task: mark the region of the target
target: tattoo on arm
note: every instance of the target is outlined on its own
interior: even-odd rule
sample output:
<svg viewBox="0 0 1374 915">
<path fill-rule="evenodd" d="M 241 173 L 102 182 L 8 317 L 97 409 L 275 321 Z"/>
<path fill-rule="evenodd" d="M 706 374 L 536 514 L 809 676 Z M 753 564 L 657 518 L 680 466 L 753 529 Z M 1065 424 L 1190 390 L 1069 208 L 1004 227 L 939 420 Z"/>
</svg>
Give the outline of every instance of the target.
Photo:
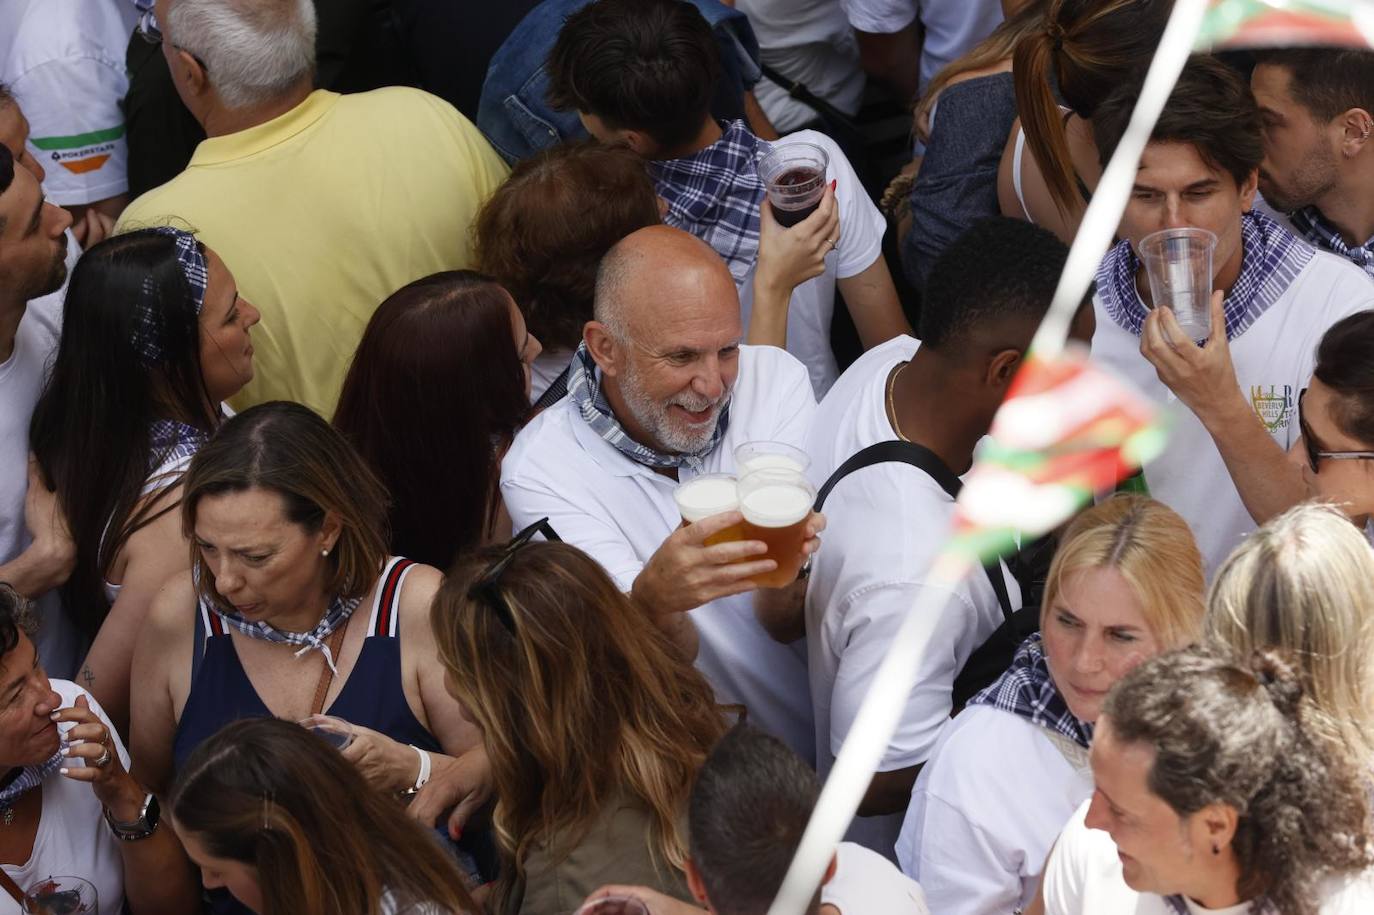
<svg viewBox="0 0 1374 915">
<path fill-rule="evenodd" d="M 86 688 L 89 690 L 94 681 L 95 677 L 89 666 L 87 665 L 82 669 L 81 678 L 86 682 Z"/>
</svg>

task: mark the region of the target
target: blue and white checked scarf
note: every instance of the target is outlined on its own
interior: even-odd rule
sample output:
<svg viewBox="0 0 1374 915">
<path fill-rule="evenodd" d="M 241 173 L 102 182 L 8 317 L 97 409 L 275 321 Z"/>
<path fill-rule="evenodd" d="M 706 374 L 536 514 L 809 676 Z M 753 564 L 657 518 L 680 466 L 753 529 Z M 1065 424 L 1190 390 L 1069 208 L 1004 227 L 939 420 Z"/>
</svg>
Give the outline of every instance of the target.
<svg viewBox="0 0 1374 915">
<path fill-rule="evenodd" d="M 1174 896 L 1161 897 L 1170 910 L 1178 915 L 1191 915 L 1191 911 L 1181 895 L 1172 895 Z M 1252 901 L 1248 910 L 1249 915 L 1278 915 L 1266 898 L 1262 898 Z"/>
<path fill-rule="evenodd" d="M 1044 653 L 1041 635 L 1037 632 L 1025 640 L 1015 653 L 1011 666 L 996 681 L 974 696 L 967 705 L 987 705 L 1025 718 L 1039 726 L 1068 738 L 1084 748 L 1090 747 L 1093 725 L 1081 721 L 1073 715 L 1052 681 Z"/>
<path fill-rule="evenodd" d="M 585 422 L 604 440 L 635 462 L 649 467 L 675 468 L 687 465 L 698 472 L 702 470 L 705 457 L 716 448 L 727 430 L 729 405 L 728 400 L 721 408 L 715 429 L 708 443 L 696 453 L 664 453 L 640 444 L 627 433 L 615 416 L 602 390 L 595 362 L 584 343 L 579 345 L 570 364 L 567 379 L 567 394 Z"/>
<path fill-rule="evenodd" d="M 10 809 L 20 797 L 39 785 L 63 763 L 62 749 L 67 743 L 65 736 L 61 738 L 58 751 L 50 758 L 40 765 L 23 767 L 21 773 L 10 783 L 0 790 L 0 810 Z"/>
<path fill-rule="evenodd" d="M 725 125 L 722 137 L 711 145 L 691 155 L 676 159 L 650 162 L 650 167 L 659 195 L 669 204 L 665 223 L 689 232 L 706 242 L 720 254 L 737 284 L 743 283 L 758 257 L 760 209 L 766 190 L 758 171 L 758 161 L 771 150 L 769 144 L 758 139 L 740 119 Z"/>
<path fill-rule="evenodd" d="M 1242 262 L 1239 276 L 1224 300 L 1227 340 L 1234 340 L 1277 301 L 1312 258 L 1312 250 L 1272 219 L 1253 211 L 1242 215 Z M 1144 320 L 1150 309 L 1141 300 L 1135 283 L 1141 264 L 1128 240 L 1123 239 L 1103 259 L 1096 276 L 1097 291 L 1106 311 L 1115 323 L 1137 336 L 1141 334 Z"/>
<path fill-rule="evenodd" d="M 160 467 L 182 459 L 189 459 L 207 443 L 210 436 L 205 430 L 174 420 L 165 419 L 155 421 L 150 428 L 150 473 Z"/>
<path fill-rule="evenodd" d="M 136 324 L 133 344 L 146 368 L 158 367 L 164 360 L 161 307 L 153 301 L 158 292 L 153 279 L 149 277 L 144 280 L 141 299 L 134 306 Z M 194 235 L 170 226 L 159 226 L 148 231 L 173 238 L 175 244 L 177 260 L 190 287 L 194 312 L 198 316 L 203 308 L 208 280 L 206 260 Z"/>
<path fill-rule="evenodd" d="M 1288 217 L 1295 229 L 1308 241 L 1317 247 L 1331 252 L 1350 260 L 1374 279 L 1374 239 L 1367 240 L 1364 244 L 1351 246 L 1347 244 L 1338 230 L 1330 224 L 1315 206 L 1300 208 Z"/>
</svg>

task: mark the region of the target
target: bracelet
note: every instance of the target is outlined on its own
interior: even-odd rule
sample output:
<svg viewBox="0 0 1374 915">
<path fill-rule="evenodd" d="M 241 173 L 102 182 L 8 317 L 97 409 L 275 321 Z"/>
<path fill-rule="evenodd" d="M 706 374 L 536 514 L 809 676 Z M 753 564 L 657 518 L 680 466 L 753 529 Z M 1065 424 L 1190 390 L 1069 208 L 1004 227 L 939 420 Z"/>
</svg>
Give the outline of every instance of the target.
<svg viewBox="0 0 1374 915">
<path fill-rule="evenodd" d="M 432 761 L 429 753 L 421 748 L 410 745 L 413 750 L 419 755 L 420 764 L 419 768 L 419 772 L 413 787 L 413 791 L 417 791 L 423 787 L 430 779 L 432 767 Z"/>
</svg>

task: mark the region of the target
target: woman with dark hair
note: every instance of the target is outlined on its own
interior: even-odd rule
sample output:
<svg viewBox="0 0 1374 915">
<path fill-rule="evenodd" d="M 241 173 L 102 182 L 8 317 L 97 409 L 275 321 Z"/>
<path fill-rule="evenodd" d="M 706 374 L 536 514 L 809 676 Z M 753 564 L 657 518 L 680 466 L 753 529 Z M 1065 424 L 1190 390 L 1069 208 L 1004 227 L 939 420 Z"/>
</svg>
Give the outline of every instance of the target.
<svg viewBox="0 0 1374 915">
<path fill-rule="evenodd" d="M 1101 170 L 1090 124 L 1096 107 L 1113 89 L 1145 69 L 1152 58 L 1172 8 L 1173 0 L 1051 0 L 1041 28 L 1022 38 L 1014 49 L 1012 68 L 1018 120 L 1012 127 L 998 171 L 998 196 L 1002 214 L 1044 226 L 1070 245 Z"/>
<path fill-rule="evenodd" d="M 163 226 L 107 238 L 86 252 L 73 271 L 66 299 L 62 335 L 48 384 L 35 408 L 29 444 L 66 517 L 77 549 L 77 564 L 62 593 L 91 647 L 80 677 L 121 730 L 127 729 L 130 664 L 137 632 L 154 594 L 167 578 L 188 566 L 188 549 L 175 511 L 187 462 L 222 422 L 222 404 L 254 376 L 250 328 L 259 321 L 258 311 L 239 296 L 232 274 L 218 256 L 185 231 Z"/>
<path fill-rule="evenodd" d="M 141 685 L 133 697 L 131 743 L 141 779 L 164 788 L 199 744 L 233 720 L 252 717 L 277 717 L 298 721 L 323 712 L 352 724 L 355 738 L 343 752 L 377 790 L 398 794 L 419 791 L 434 774 L 470 765 L 485 771 L 480 751 L 465 763 L 456 759 L 480 745 L 480 737 L 446 689 L 426 614 L 441 578 L 437 570 L 388 553 L 385 489 L 343 437 L 308 407 L 272 401 L 233 417 L 193 459 L 185 478 L 181 514 L 184 529 L 194 540 L 192 568 L 167 582 L 152 606 L 134 654 Z"/>
<path fill-rule="evenodd" d="M 1216 912 L 1297 915 L 1352 915 L 1374 911 L 1374 852 L 1369 833 L 1368 771 L 1312 729 L 1301 675 L 1278 650 L 1258 650 L 1244 663 L 1216 648 L 1197 647 L 1160 656 L 1135 668 L 1109 694 L 1097 725 L 1090 757 L 1096 791 L 1063 832 L 1047 864 L 1044 895 L 1048 915 L 1114 912 L 1161 915 Z"/>
<path fill-rule="evenodd" d="M 396 802 L 373 790 L 343 756 L 318 737 L 298 725 L 269 717 L 233 722 L 196 747 L 179 778 L 170 803 L 172 821 L 189 855 L 201 870 L 205 887 L 225 887 L 241 904 L 261 915 L 443 915 L 478 912 L 455 865 L 430 832 L 411 820 Z"/>
<path fill-rule="evenodd" d="M 552 532 L 542 520 L 505 545 L 463 555 L 444 581 L 430 613 L 449 690 L 477 723 L 492 766 L 496 795 L 493 823 L 504 861 L 493 912 L 524 915 L 571 911 L 596 888 L 610 882 L 643 885 L 690 902 L 683 874 L 686 803 L 696 772 L 726 726 L 708 683 L 661 630 L 651 624 L 595 560 L 569 545 L 529 541 L 536 531 Z"/>
<path fill-rule="evenodd" d="M 383 302 L 369 322 L 344 383 L 333 422 L 383 482 L 391 496 L 391 551 L 441 569 L 448 567 L 459 551 L 510 536 L 510 522 L 503 510 L 498 488 L 500 460 L 530 411 L 531 368 L 542 348 L 509 294 L 493 280 L 471 271 L 453 271 L 426 277 L 407 285 Z"/>
</svg>

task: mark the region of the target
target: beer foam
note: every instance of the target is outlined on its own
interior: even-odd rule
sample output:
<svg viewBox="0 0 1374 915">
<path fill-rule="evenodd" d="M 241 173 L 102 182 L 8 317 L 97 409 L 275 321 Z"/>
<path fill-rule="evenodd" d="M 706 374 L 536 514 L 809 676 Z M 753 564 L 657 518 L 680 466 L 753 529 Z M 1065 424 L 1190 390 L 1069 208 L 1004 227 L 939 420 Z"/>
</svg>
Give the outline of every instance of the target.
<svg viewBox="0 0 1374 915">
<path fill-rule="evenodd" d="M 759 527 L 785 527 L 801 521 L 811 512 L 812 496 L 806 489 L 788 483 L 763 484 L 748 492 L 741 501 L 741 509 L 747 522 Z"/>
<path fill-rule="evenodd" d="M 785 454 L 777 453 L 759 453 L 750 457 L 740 465 L 740 471 L 741 475 L 759 470 L 785 470 L 803 474 L 806 468 L 799 462 Z"/>
<path fill-rule="evenodd" d="M 682 484 L 673 492 L 680 512 L 687 523 L 694 523 L 703 519 L 738 507 L 737 483 L 732 477 L 712 475 L 693 479 Z"/>
</svg>

